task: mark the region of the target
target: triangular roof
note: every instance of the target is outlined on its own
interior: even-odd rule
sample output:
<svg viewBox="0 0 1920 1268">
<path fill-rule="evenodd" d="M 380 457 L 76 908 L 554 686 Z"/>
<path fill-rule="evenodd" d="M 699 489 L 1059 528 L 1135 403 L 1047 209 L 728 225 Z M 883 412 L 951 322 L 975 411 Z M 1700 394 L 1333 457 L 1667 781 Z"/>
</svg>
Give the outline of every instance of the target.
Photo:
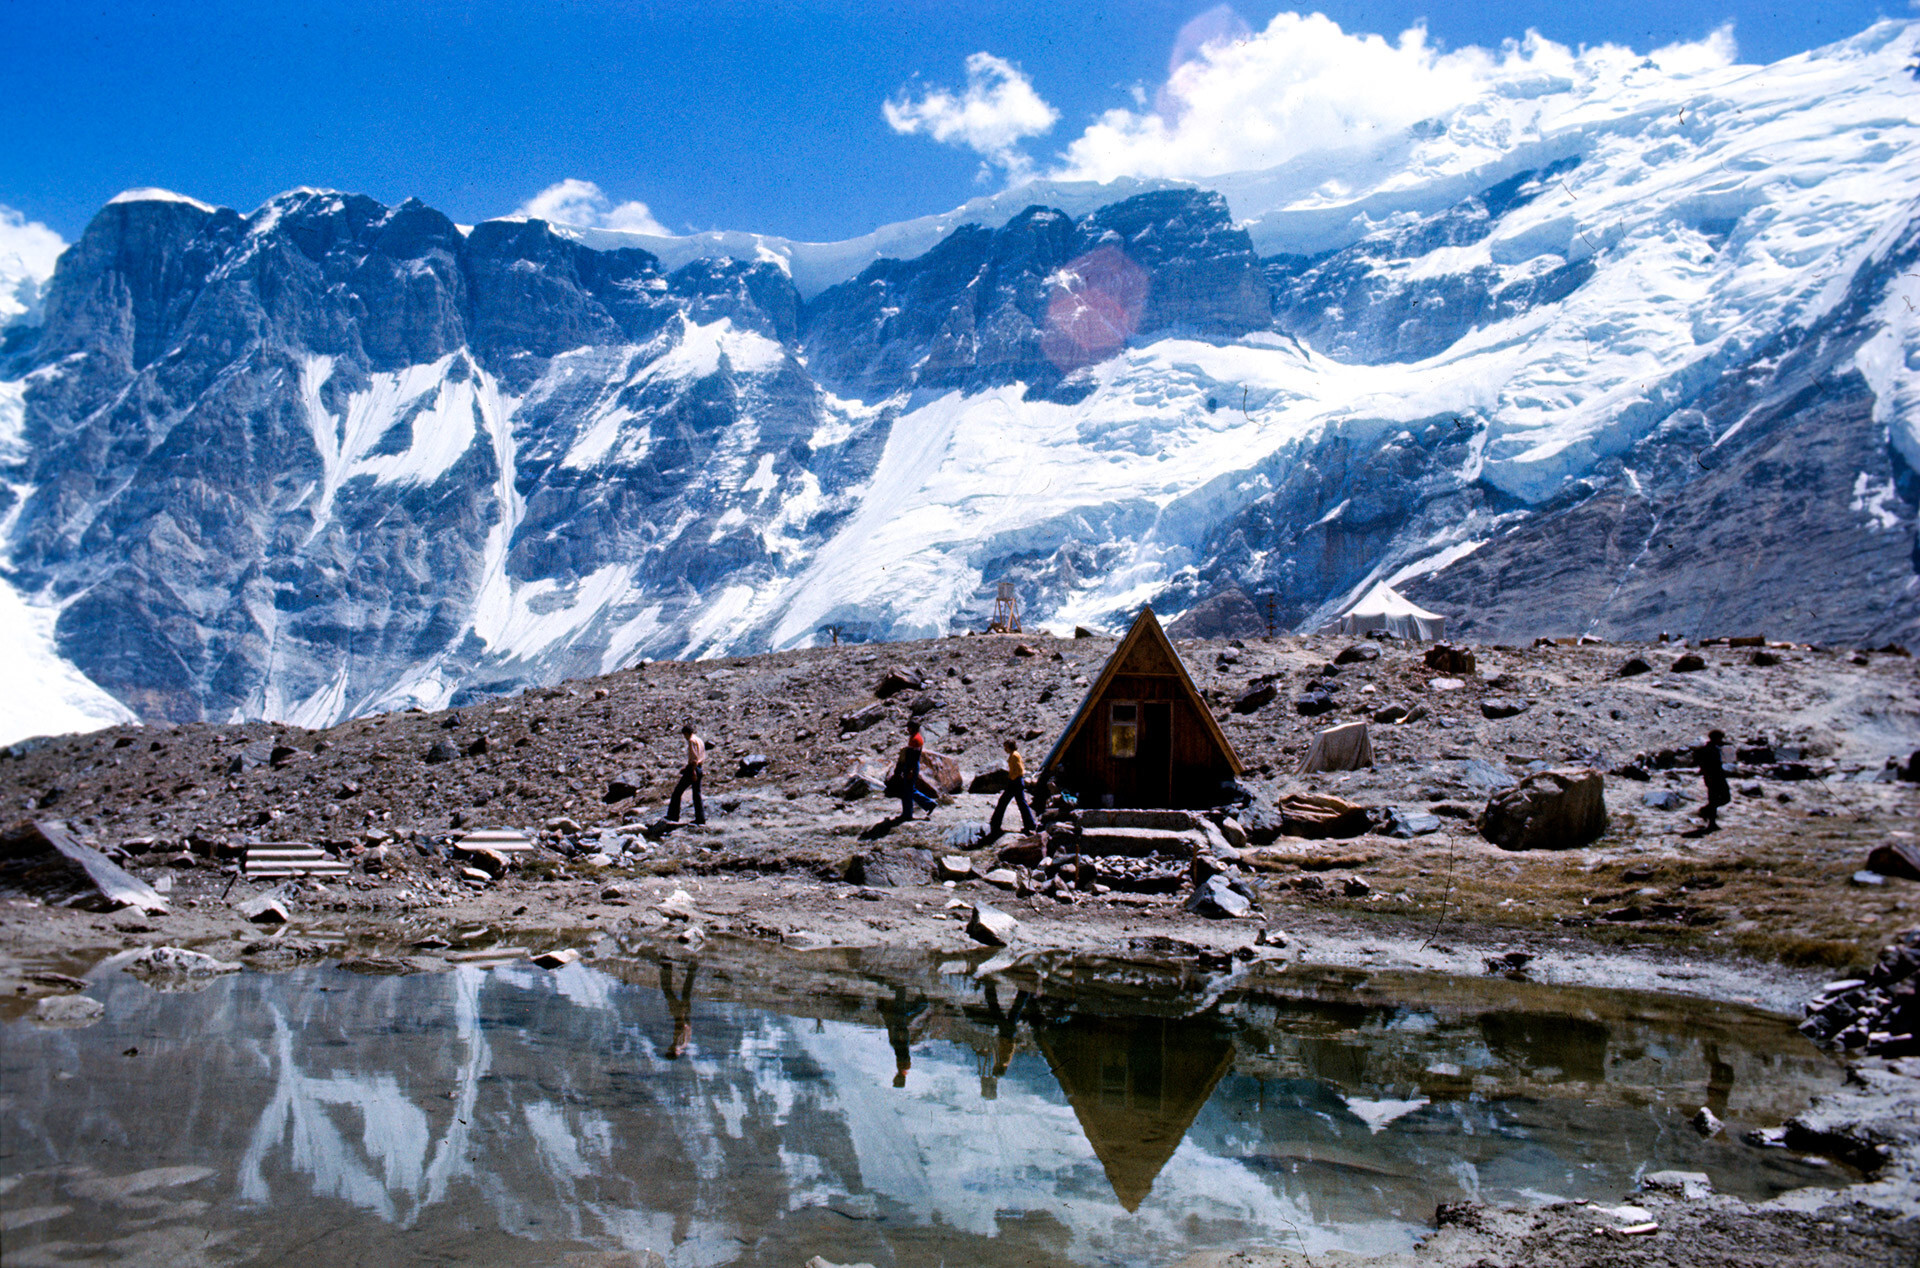
<svg viewBox="0 0 1920 1268">
<path fill-rule="evenodd" d="M 1092 712 L 1093 703 L 1100 698 L 1112 680 L 1136 654 L 1147 660 L 1164 662 L 1178 679 L 1189 701 L 1221 751 L 1225 753 L 1235 776 L 1244 773 L 1245 768 L 1198 691 L 1150 606 L 1144 607 L 1088 691 L 1041 768 L 1040 776 L 1043 780 L 1065 753 Z M 1154 668 L 1132 672 L 1167 674 L 1168 668 Z"/>
<path fill-rule="evenodd" d="M 1341 612 L 1339 616 L 1366 615 L 1417 617 L 1428 620 L 1444 620 L 1444 615 L 1422 609 L 1385 582 L 1380 580 L 1363 596 Z"/>
<path fill-rule="evenodd" d="M 1136 1211 L 1222 1077 L 1234 1066 L 1234 1045 L 1215 1031 L 1192 1028 L 1174 1019 L 1135 1017 L 1127 1018 L 1075 1018 L 1063 1024 L 1034 1027 L 1037 1042 L 1124 1210 Z"/>
</svg>

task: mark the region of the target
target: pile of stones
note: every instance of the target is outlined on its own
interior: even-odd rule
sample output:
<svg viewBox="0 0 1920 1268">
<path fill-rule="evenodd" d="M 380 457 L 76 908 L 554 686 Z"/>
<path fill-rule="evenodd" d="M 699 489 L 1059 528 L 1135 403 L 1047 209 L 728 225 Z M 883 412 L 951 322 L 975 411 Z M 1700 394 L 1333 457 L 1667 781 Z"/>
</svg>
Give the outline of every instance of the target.
<svg viewBox="0 0 1920 1268">
<path fill-rule="evenodd" d="M 1920 1001 L 1920 928 L 1914 928 L 1884 949 L 1867 977 L 1833 982 L 1805 1006 L 1807 1015 L 1799 1029 L 1819 1043 L 1886 1057 L 1920 1055 Z"/>
</svg>

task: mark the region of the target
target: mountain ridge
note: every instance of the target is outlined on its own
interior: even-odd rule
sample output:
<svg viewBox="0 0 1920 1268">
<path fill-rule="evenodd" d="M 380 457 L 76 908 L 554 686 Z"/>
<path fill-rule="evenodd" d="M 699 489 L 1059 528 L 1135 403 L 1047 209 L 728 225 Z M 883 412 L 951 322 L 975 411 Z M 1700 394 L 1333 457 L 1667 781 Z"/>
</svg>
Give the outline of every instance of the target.
<svg viewBox="0 0 1920 1268">
<path fill-rule="evenodd" d="M 1720 74 L 1673 116 L 1644 105 L 1527 144 L 1565 153 L 1424 211 L 1404 211 L 1315 251 L 1266 253 L 1220 191 L 1164 186 L 1079 212 L 1034 205 L 803 294 L 785 257 L 664 259 L 638 247 L 522 218 L 463 227 L 424 204 L 302 189 L 244 215 L 171 194 L 116 199 L 59 260 L 38 327 L 11 326 L 0 349 L 0 522 L 12 637 L 48 677 L 83 675 L 103 691 L 60 688 L 98 720 L 271 718 L 322 726 L 354 713 L 454 703 L 658 657 L 694 657 L 849 639 L 924 637 L 974 626 L 997 579 L 1014 580 L 1035 623 L 1111 625 L 1148 600 L 1170 615 L 1237 590 L 1284 625 L 1310 628 L 1374 580 L 1392 577 L 1471 636 L 1710 634 L 1762 626 L 1773 636 L 1879 642 L 1920 636 L 1913 534 L 1920 442 L 1913 244 L 1920 152 L 1902 23 L 1756 75 Z"/>
</svg>

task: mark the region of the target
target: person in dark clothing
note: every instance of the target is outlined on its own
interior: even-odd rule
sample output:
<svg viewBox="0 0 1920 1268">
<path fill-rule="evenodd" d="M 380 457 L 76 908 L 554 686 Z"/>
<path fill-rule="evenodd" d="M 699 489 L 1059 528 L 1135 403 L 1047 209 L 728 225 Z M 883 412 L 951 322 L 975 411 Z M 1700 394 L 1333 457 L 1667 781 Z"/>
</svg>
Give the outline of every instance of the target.
<svg viewBox="0 0 1920 1268">
<path fill-rule="evenodd" d="M 985 984 L 985 993 L 988 1012 L 995 1024 L 996 1034 L 995 1052 L 988 1072 L 981 1075 L 980 1088 L 982 1099 L 996 1100 L 998 1079 L 1006 1074 L 1015 1051 L 1018 1024 L 1031 996 L 1024 990 L 1018 991 L 1010 1011 L 1003 1012 L 999 1003 L 994 983 L 989 979 Z"/>
<path fill-rule="evenodd" d="M 995 834 L 1000 833 L 1003 818 L 1010 802 L 1018 807 L 1024 831 L 1030 833 L 1035 830 L 1035 822 L 1025 794 L 1024 779 L 1024 760 L 1014 739 L 1004 740 L 1008 786 L 1001 794 L 991 817 L 989 832 Z"/>
<path fill-rule="evenodd" d="M 672 794 L 668 811 L 665 817 L 667 822 L 679 822 L 683 794 L 690 790 L 695 824 L 705 824 L 701 785 L 704 767 L 705 744 L 690 722 L 682 727 L 687 746 L 686 763 Z"/>
<path fill-rule="evenodd" d="M 889 1041 L 896 1057 L 896 1069 L 893 1081 L 894 1088 L 904 1088 L 911 1065 L 911 1047 L 915 1037 L 916 1023 L 930 1006 L 924 997 L 910 999 L 905 988 L 895 983 L 891 1001 L 882 998 L 877 1005 L 883 1017 Z"/>
<path fill-rule="evenodd" d="M 1716 831 L 1718 827 L 1717 816 L 1720 807 L 1729 804 L 1731 798 L 1729 785 L 1723 764 L 1722 746 L 1725 742 L 1724 733 L 1716 728 L 1708 733 L 1705 744 L 1698 749 L 1696 756 L 1706 792 L 1706 801 L 1702 813 L 1704 823 L 1703 832 Z"/>
<path fill-rule="evenodd" d="M 924 741 L 919 724 L 915 721 L 908 726 L 909 737 L 898 758 L 894 775 L 898 782 L 902 808 L 900 817 L 903 822 L 913 819 L 915 809 L 924 804 L 927 810 L 927 817 L 931 818 L 937 801 L 922 785 L 920 770 L 924 747 Z"/>
</svg>

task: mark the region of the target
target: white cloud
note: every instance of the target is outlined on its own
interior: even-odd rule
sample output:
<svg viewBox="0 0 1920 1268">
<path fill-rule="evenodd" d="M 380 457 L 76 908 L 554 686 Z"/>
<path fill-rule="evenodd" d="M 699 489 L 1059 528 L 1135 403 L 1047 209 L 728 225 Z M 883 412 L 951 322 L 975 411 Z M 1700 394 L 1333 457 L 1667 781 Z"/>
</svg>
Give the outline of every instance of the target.
<svg viewBox="0 0 1920 1268">
<path fill-rule="evenodd" d="M 518 209 L 517 214 L 561 224 L 626 231 L 665 237 L 674 236 L 652 214 L 645 202 L 633 201 L 614 204 L 599 186 L 591 181 L 569 178 L 549 186 Z"/>
<path fill-rule="evenodd" d="M 23 214 L 0 204 L 0 328 L 21 321 L 38 321 L 44 285 L 52 274 L 56 260 L 67 245 L 58 233 L 42 223 L 27 221 Z"/>
<path fill-rule="evenodd" d="M 883 103 L 883 113 L 891 129 L 902 134 L 925 134 L 939 142 L 958 145 L 974 150 L 1010 173 L 1024 173 L 1030 162 L 1016 148 L 1022 140 L 1048 132 L 1058 119 L 1058 112 L 1036 92 L 1030 80 L 1012 63 L 983 51 L 967 57 L 967 87 L 959 95 L 937 88 L 917 100 L 905 97 Z"/>
<path fill-rule="evenodd" d="M 1238 26 L 1223 8 L 1206 14 L 1210 31 L 1175 50 L 1168 80 L 1152 108 L 1109 110 L 1070 143 L 1054 176 L 1107 181 L 1126 176 L 1192 179 L 1278 167 L 1304 155 L 1370 148 L 1425 120 L 1445 120 L 1492 102 L 1527 100 L 1566 89 L 1596 73 L 1615 73 L 1644 60 L 1627 50 L 1607 47 L 1576 52 L 1532 33 L 1495 51 L 1472 46 L 1443 52 L 1418 25 L 1390 41 L 1377 35 L 1349 34 L 1324 15 L 1282 12 L 1257 34 Z M 1735 52 L 1730 29 L 1723 28 L 1704 40 L 1661 50 L 1653 58 L 1668 74 L 1691 75 L 1731 64 Z"/>
</svg>

